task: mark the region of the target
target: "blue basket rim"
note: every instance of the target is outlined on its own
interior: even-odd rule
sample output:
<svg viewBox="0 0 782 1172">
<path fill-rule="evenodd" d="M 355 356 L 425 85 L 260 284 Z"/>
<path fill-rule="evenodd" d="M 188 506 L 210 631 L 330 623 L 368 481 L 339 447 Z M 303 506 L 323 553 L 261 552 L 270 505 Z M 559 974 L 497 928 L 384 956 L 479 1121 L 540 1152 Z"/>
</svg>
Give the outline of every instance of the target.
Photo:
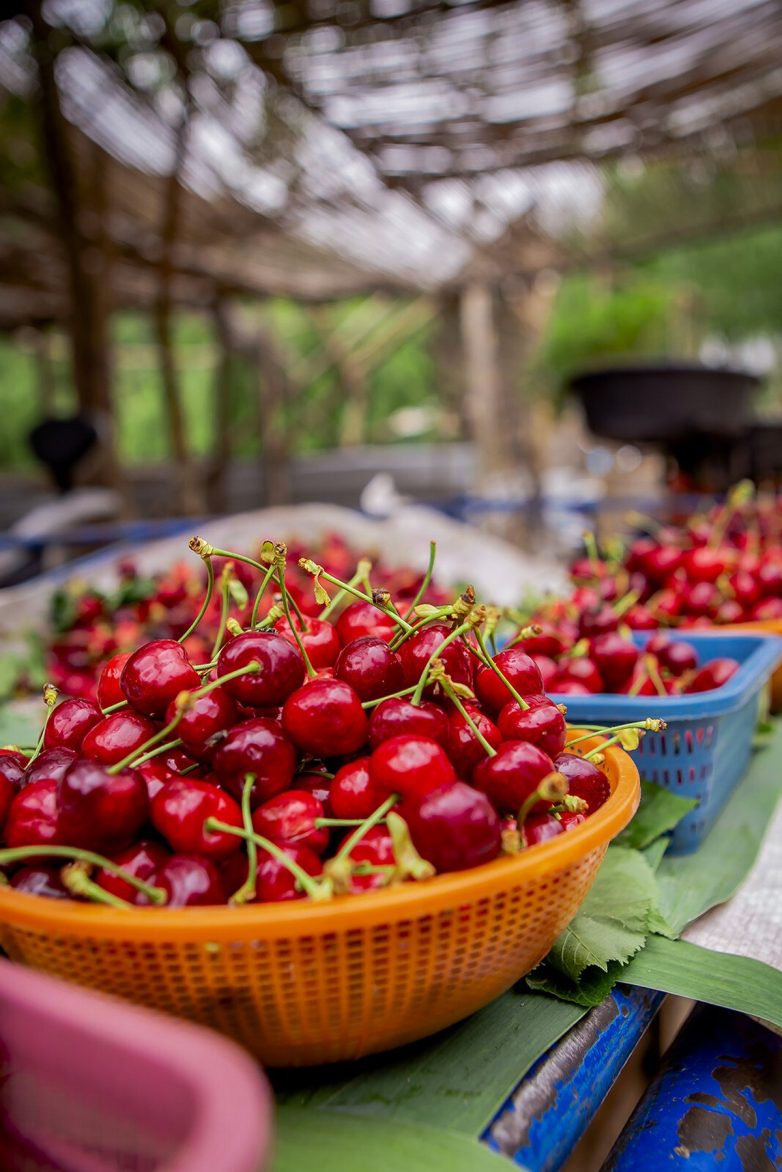
<svg viewBox="0 0 782 1172">
<path fill-rule="evenodd" d="M 687 642 L 694 647 L 700 659 L 731 657 L 740 661 L 740 669 L 722 687 L 706 692 L 680 696 L 631 696 L 609 693 L 597 693 L 586 696 L 565 694 L 552 691 L 547 693 L 554 702 L 566 704 L 568 724 L 574 725 L 581 719 L 604 719 L 608 722 L 654 715 L 669 719 L 684 719 L 703 716 L 716 717 L 737 710 L 758 690 L 782 660 L 782 637 L 760 634 L 700 634 L 687 632 L 667 632 L 673 640 Z M 641 648 L 659 631 L 633 633 L 633 641 Z"/>
</svg>

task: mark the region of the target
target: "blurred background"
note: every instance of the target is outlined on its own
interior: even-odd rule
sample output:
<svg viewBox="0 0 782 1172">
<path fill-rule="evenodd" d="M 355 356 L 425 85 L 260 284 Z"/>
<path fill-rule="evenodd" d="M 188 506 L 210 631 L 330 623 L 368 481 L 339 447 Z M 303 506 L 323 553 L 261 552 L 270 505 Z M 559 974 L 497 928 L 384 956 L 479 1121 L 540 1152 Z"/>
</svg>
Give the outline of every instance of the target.
<svg viewBox="0 0 782 1172">
<path fill-rule="evenodd" d="M 776 0 L 533 0 L 521 3 L 427 0 L 10 0 L 0 23 L 0 581 L 12 585 L 61 557 L 123 537 L 158 536 L 177 520 L 306 501 L 334 502 L 383 517 L 404 500 L 423 502 L 529 548 L 568 542 L 589 517 L 600 523 L 673 492 L 722 491 L 741 476 L 774 483 L 782 472 L 782 12 Z"/>
</svg>

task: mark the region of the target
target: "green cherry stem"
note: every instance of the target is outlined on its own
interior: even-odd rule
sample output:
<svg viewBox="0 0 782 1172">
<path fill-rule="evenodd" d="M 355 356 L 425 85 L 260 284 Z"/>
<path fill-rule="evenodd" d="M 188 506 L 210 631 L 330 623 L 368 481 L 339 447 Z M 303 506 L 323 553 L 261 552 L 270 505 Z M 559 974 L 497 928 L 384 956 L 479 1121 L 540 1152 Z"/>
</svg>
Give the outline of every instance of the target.
<svg viewBox="0 0 782 1172">
<path fill-rule="evenodd" d="M 433 574 L 437 550 L 437 546 L 435 541 L 430 541 L 428 565 L 423 579 L 415 596 L 408 609 L 403 617 L 408 621 L 414 612 L 416 607 L 420 602 L 424 596 L 431 582 Z"/>
<path fill-rule="evenodd" d="M 254 631 L 257 625 L 258 613 L 263 596 L 275 572 L 275 568 L 273 564 L 267 568 L 260 586 L 257 593 L 254 601 L 250 619 L 250 630 Z"/>
<path fill-rule="evenodd" d="M 320 818 L 315 819 L 315 827 L 320 828 L 358 826 L 362 824 L 362 819 Z"/>
<path fill-rule="evenodd" d="M 207 584 L 205 593 L 200 610 L 191 624 L 183 634 L 179 637 L 178 642 L 183 643 L 198 627 L 205 615 L 211 600 L 213 594 L 215 583 L 214 567 L 212 562 L 211 555 L 205 555 L 202 559 L 206 565 L 207 575 Z"/>
<path fill-rule="evenodd" d="M 165 890 L 145 882 L 104 856 L 77 847 L 36 845 L 20 847 L 0 849 L 0 867 L 26 859 L 34 859 L 40 857 L 62 858 L 71 861 L 80 861 L 95 867 L 109 871 L 149 898 L 152 903 L 160 906 L 166 902 Z"/>
<path fill-rule="evenodd" d="M 115 712 L 129 707 L 130 706 L 128 701 L 121 701 L 101 710 L 103 716 L 107 716 Z"/>
<path fill-rule="evenodd" d="M 212 648 L 210 658 L 215 659 L 218 655 L 224 640 L 231 601 L 230 580 L 232 572 L 232 567 L 230 562 L 225 565 L 221 574 L 221 604 L 218 628 Z"/>
<path fill-rule="evenodd" d="M 180 747 L 183 743 L 180 738 L 175 738 L 155 746 L 133 761 L 132 767 L 136 768 L 144 764 L 148 761 L 167 752 L 171 751 Z"/>
<path fill-rule="evenodd" d="M 253 785 L 255 781 L 255 774 L 249 772 L 245 777 L 242 791 L 241 804 L 242 817 L 244 829 L 247 835 L 246 844 L 248 863 L 248 872 L 245 881 L 229 900 L 230 905 L 242 904 L 255 899 L 258 867 L 257 844 L 254 840 L 254 827 L 252 821 L 251 798 Z"/>
<path fill-rule="evenodd" d="M 365 836 L 368 831 L 381 822 L 399 799 L 397 794 L 393 794 L 386 799 L 369 817 L 361 822 L 341 846 L 335 857 L 336 860 L 347 859 L 352 850 Z"/>
<path fill-rule="evenodd" d="M 361 558 L 357 564 L 355 572 L 345 587 L 340 588 L 334 596 L 321 612 L 319 616 L 321 620 L 327 620 L 345 598 L 349 588 L 357 587 L 361 582 L 369 592 L 370 588 L 369 577 L 373 564 L 367 558 Z"/>
<path fill-rule="evenodd" d="M 83 864 L 77 861 L 70 865 L 63 868 L 61 874 L 63 883 L 69 892 L 75 895 L 84 897 L 92 902 L 99 903 L 119 909 L 126 910 L 133 907 L 131 903 L 106 890 L 90 879 L 88 875 L 83 868 Z"/>
<path fill-rule="evenodd" d="M 430 670 L 433 664 L 441 655 L 445 648 L 468 631 L 474 629 L 472 622 L 465 622 L 456 627 L 438 646 L 431 654 L 422 672 L 411 701 L 416 706 L 421 704 L 423 693 L 427 683 Z"/>
<path fill-rule="evenodd" d="M 609 737 L 624 730 L 635 729 L 646 731 L 662 731 L 666 726 L 665 722 L 656 718 L 647 718 L 641 721 L 629 722 L 609 727 L 602 726 L 584 725 L 578 726 L 590 731 L 568 741 L 565 752 L 572 746 L 590 738 L 596 732 Z"/>
<path fill-rule="evenodd" d="M 262 836 L 228 824 L 210 816 L 204 823 L 204 829 L 208 832 L 217 831 L 234 835 L 248 842 L 252 840 L 256 846 L 267 852 L 285 867 L 294 876 L 302 890 L 314 901 L 321 901 L 331 898 L 331 889 L 329 884 L 317 881 L 302 868 L 276 844 Z"/>
<path fill-rule="evenodd" d="M 566 776 L 558 772 L 552 772 L 542 779 L 538 786 L 525 800 L 520 808 L 517 818 L 518 827 L 523 828 L 524 822 L 536 804 L 540 801 L 554 802 L 564 797 L 568 791 L 568 782 Z"/>
<path fill-rule="evenodd" d="M 439 676 L 439 682 L 448 697 L 459 712 L 488 756 L 492 757 L 497 754 L 497 750 L 493 748 L 483 734 L 454 689 L 452 683 L 448 677 Z"/>
<path fill-rule="evenodd" d="M 477 658 L 481 658 L 485 666 L 488 666 L 502 682 L 512 697 L 522 710 L 527 710 L 530 706 L 521 696 L 502 671 L 487 650 L 483 637 L 480 631 L 476 629 L 476 638 L 480 649 L 481 655 Z"/>
<path fill-rule="evenodd" d="M 412 628 L 393 607 L 376 602 L 372 594 L 359 590 L 348 582 L 343 581 L 328 572 L 310 559 L 301 558 L 298 563 L 301 568 L 315 577 L 324 579 L 345 592 L 363 601 L 372 603 L 378 609 L 387 614 L 404 630 L 409 632 Z"/>
<path fill-rule="evenodd" d="M 41 752 L 43 747 L 46 729 L 53 710 L 56 704 L 59 693 L 57 689 L 50 683 L 46 683 L 43 687 L 43 699 L 46 706 L 46 716 L 38 739 L 34 750 L 29 760 L 28 765 L 35 761 Z"/>
<path fill-rule="evenodd" d="M 304 661 L 307 675 L 310 679 L 315 677 L 317 673 L 313 666 L 305 647 L 299 631 L 297 629 L 291 614 L 290 601 L 285 580 L 284 559 L 281 563 L 276 558 L 275 563 L 277 581 L 280 587 L 282 604 L 288 624 Z"/>
<path fill-rule="evenodd" d="M 362 702 L 363 709 L 370 709 L 381 704 L 388 699 L 405 697 L 415 692 L 417 685 L 413 685 L 402 690 L 370 701 Z"/>
</svg>

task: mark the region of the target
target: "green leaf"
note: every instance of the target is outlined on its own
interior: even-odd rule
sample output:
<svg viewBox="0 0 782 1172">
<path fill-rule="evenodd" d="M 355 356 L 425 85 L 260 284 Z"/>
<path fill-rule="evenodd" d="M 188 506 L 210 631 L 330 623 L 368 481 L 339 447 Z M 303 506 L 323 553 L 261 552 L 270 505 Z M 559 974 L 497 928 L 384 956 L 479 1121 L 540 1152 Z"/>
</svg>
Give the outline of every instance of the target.
<svg viewBox="0 0 782 1172">
<path fill-rule="evenodd" d="M 621 976 L 624 967 L 620 961 L 609 962 L 605 970 L 595 967 L 585 970 L 577 981 L 571 980 L 546 960 L 527 977 L 527 984 L 532 989 L 580 1006 L 587 1009 L 601 1004 Z"/>
<path fill-rule="evenodd" d="M 696 800 L 685 798 L 651 782 L 641 780 L 641 801 L 638 811 L 628 826 L 616 840 L 619 845 L 639 849 L 645 848 L 672 830 L 685 815 L 698 804 Z"/>
<path fill-rule="evenodd" d="M 621 983 L 653 989 L 723 1007 L 760 1018 L 782 1030 L 782 972 L 754 959 L 714 951 L 680 940 L 674 941 L 651 935 L 644 950 L 622 970 Z"/>
</svg>

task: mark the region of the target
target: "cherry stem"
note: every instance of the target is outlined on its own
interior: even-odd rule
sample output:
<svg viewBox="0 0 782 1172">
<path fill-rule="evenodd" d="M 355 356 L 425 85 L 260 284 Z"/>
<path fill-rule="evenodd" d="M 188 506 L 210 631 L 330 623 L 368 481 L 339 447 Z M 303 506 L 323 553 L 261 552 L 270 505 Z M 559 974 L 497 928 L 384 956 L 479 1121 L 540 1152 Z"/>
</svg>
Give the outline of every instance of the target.
<svg viewBox="0 0 782 1172">
<path fill-rule="evenodd" d="M 200 609 L 194 620 L 184 633 L 179 637 L 178 642 L 183 643 L 197 629 L 205 615 L 212 598 L 215 582 L 214 570 L 211 555 L 207 554 L 201 559 L 205 562 L 207 571 L 207 583 L 205 595 Z"/>
<path fill-rule="evenodd" d="M 554 802 L 562 798 L 567 794 L 568 788 L 567 778 L 562 773 L 554 772 L 543 778 L 536 789 L 527 797 L 520 807 L 517 817 L 517 825 L 523 830 L 523 823 L 536 804 L 540 801 Z"/>
<path fill-rule="evenodd" d="M 363 709 L 369 709 L 381 704 L 385 701 L 394 698 L 401 698 L 415 692 L 417 685 L 413 685 L 405 689 L 370 701 L 362 702 Z"/>
<path fill-rule="evenodd" d="M 658 696 L 667 696 L 668 694 L 661 676 L 654 656 L 650 655 L 645 655 L 644 660 L 647 673 L 657 692 Z"/>
<path fill-rule="evenodd" d="M 144 764 L 148 761 L 167 752 L 180 747 L 183 743 L 180 738 L 176 738 L 158 745 L 154 747 L 133 762 L 134 769 Z"/>
<path fill-rule="evenodd" d="M 412 630 L 410 624 L 390 605 L 381 604 L 375 601 L 371 594 L 360 590 L 350 583 L 337 578 L 321 567 L 315 568 L 315 563 L 305 558 L 300 558 L 299 566 L 307 572 L 324 579 L 346 592 L 361 600 L 370 603 L 393 619 L 394 622 L 406 631 Z"/>
<path fill-rule="evenodd" d="M 629 729 L 636 729 L 644 731 L 660 731 L 660 725 L 665 723 L 655 718 L 647 718 L 640 721 L 630 722 L 609 727 L 593 725 L 579 725 L 579 727 L 591 730 L 575 738 L 568 740 L 565 752 L 572 746 L 590 738 L 596 732 L 608 736 Z"/>
<path fill-rule="evenodd" d="M 295 625 L 292 617 L 289 602 L 289 597 L 285 581 L 284 563 L 275 563 L 277 580 L 280 586 L 282 603 L 287 621 L 305 664 L 306 671 L 308 678 L 314 678 L 317 674 L 307 652 L 300 634 Z"/>
<path fill-rule="evenodd" d="M 164 889 L 147 883 L 107 858 L 89 850 L 66 846 L 56 846 L 37 845 L 0 849 L 0 866 L 31 858 L 35 859 L 40 856 L 67 859 L 73 861 L 81 861 L 108 871 L 124 881 L 149 898 L 152 903 L 159 905 L 165 904 L 167 896 Z"/>
<path fill-rule="evenodd" d="M 43 688 L 43 699 L 46 706 L 46 716 L 38 739 L 36 745 L 28 762 L 28 766 L 38 757 L 42 750 L 47 726 L 58 697 L 58 690 L 50 683 L 46 683 Z"/>
<path fill-rule="evenodd" d="M 522 710 L 527 710 L 530 706 L 523 698 L 502 671 L 488 652 L 481 632 L 477 629 L 475 633 L 481 654 L 477 657 L 495 673 L 502 682 L 512 697 Z M 476 654 L 472 648 L 473 654 Z"/>
<path fill-rule="evenodd" d="M 103 716 L 109 715 L 115 712 L 126 708 L 130 706 L 128 701 L 121 701 L 106 708 L 101 710 Z"/>
<path fill-rule="evenodd" d="M 251 798 L 253 785 L 255 781 L 255 774 L 249 773 L 245 776 L 241 799 L 241 810 L 244 829 L 248 836 L 246 844 L 248 863 L 248 872 L 245 881 L 230 899 L 229 903 L 233 905 L 245 903 L 256 898 L 257 869 L 257 843 L 253 840 L 254 828 L 252 821 Z"/>
<path fill-rule="evenodd" d="M 217 556 L 239 561 L 265 573 L 268 567 L 247 555 L 207 545 L 207 548 L 209 556 Z"/>
<path fill-rule="evenodd" d="M 230 579 L 232 570 L 229 564 L 224 567 L 221 576 L 221 608 L 218 628 L 211 651 L 211 659 L 217 658 L 224 639 L 230 606 L 231 597 L 230 592 Z"/>
<path fill-rule="evenodd" d="M 453 611 L 453 604 L 449 603 L 439 607 L 433 608 L 427 613 L 417 618 L 408 631 L 401 631 L 394 636 L 389 645 L 392 650 L 397 650 L 414 634 L 433 621 L 450 618 Z"/>
<path fill-rule="evenodd" d="M 255 630 L 257 625 L 258 613 L 263 596 L 274 574 L 275 568 L 273 563 L 266 570 L 265 574 L 254 601 L 250 619 L 250 631 Z"/>
<path fill-rule="evenodd" d="M 640 593 L 635 590 L 631 590 L 626 593 L 617 601 L 613 604 L 612 608 L 616 616 L 620 617 L 634 605 L 640 597 Z"/>
<path fill-rule="evenodd" d="M 367 832 L 382 821 L 388 813 L 399 800 L 398 795 L 392 794 L 366 819 L 362 821 L 356 829 L 344 842 L 337 853 L 334 859 L 341 860 L 349 857 L 351 851 L 365 836 Z"/>
<path fill-rule="evenodd" d="M 218 831 L 242 838 L 249 844 L 250 841 L 272 856 L 292 874 L 303 891 L 315 902 L 331 898 L 331 889 L 326 883 L 318 882 L 302 868 L 276 844 L 262 836 L 223 822 L 210 816 L 204 823 L 204 830 L 208 832 Z"/>
<path fill-rule="evenodd" d="M 473 623 L 466 622 L 461 624 L 446 636 L 430 656 L 422 672 L 411 701 L 416 706 L 421 704 L 423 693 L 428 681 L 429 672 L 433 664 L 441 655 L 445 648 L 469 630 L 473 629 Z"/>
<path fill-rule="evenodd" d="M 373 564 L 366 558 L 359 560 L 353 575 L 345 587 L 340 588 L 334 596 L 321 612 L 319 616 L 321 620 L 327 619 L 341 603 L 348 592 L 348 588 L 352 588 L 363 582 L 369 594 L 371 590 L 371 585 L 369 581 L 369 576 Z"/>
<path fill-rule="evenodd" d="M 61 873 L 64 886 L 74 895 L 80 895 L 94 902 L 125 910 L 134 907 L 131 903 L 102 888 L 89 877 L 81 867 L 81 863 L 77 862 L 63 868 Z"/>
<path fill-rule="evenodd" d="M 594 533 L 591 531 L 584 531 L 582 538 L 589 562 L 593 567 L 597 567 L 600 563 L 600 557 Z M 595 568 L 593 576 L 598 577 L 598 572 Z"/>
<path fill-rule="evenodd" d="M 321 818 L 317 818 L 314 823 L 317 828 L 337 827 L 358 826 L 362 824 L 362 819 Z"/>
<path fill-rule="evenodd" d="M 440 678 L 439 682 L 448 697 L 457 709 L 486 753 L 489 758 L 497 755 L 497 750 L 493 748 L 485 737 L 459 697 L 448 679 Z"/>
<path fill-rule="evenodd" d="M 429 556 L 427 568 L 425 575 L 414 598 L 404 616 L 405 620 L 409 620 L 410 616 L 414 613 L 416 607 L 424 596 L 431 582 L 433 574 L 437 550 L 437 546 L 435 541 L 430 541 L 429 548 Z"/>
<path fill-rule="evenodd" d="M 374 874 L 384 874 L 388 875 L 396 872 L 397 868 L 396 864 L 373 864 L 368 861 L 364 860 L 355 865 L 353 869 L 353 874 L 360 876 Z"/>
</svg>

